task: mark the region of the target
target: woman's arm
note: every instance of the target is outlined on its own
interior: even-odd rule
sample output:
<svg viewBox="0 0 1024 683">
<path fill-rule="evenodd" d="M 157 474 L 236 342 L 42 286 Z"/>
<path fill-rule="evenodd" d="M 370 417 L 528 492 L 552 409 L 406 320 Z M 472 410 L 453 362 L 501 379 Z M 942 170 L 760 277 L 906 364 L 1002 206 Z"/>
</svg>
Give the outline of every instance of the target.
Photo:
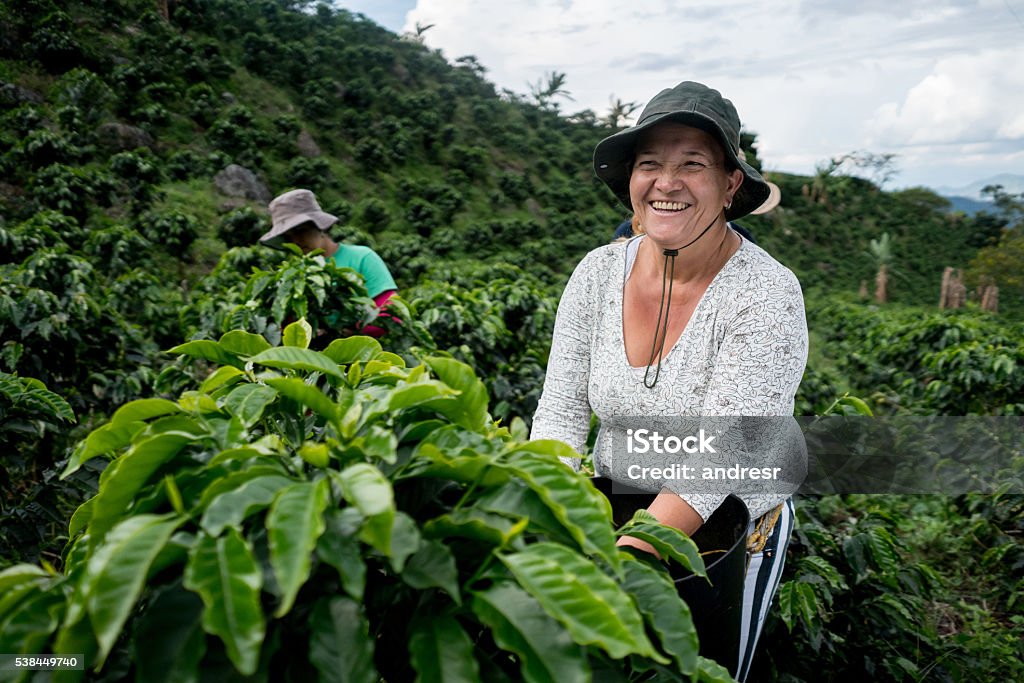
<svg viewBox="0 0 1024 683">
<path fill-rule="evenodd" d="M 577 452 L 584 448 L 589 430 L 591 411 L 588 394 L 591 334 L 594 322 L 594 312 L 599 304 L 598 297 L 599 260 L 591 252 L 577 267 L 564 290 L 558 306 L 543 391 L 533 421 L 530 440 L 555 439 L 566 442 Z M 566 461 L 575 469 L 579 469 L 579 460 Z"/>
</svg>

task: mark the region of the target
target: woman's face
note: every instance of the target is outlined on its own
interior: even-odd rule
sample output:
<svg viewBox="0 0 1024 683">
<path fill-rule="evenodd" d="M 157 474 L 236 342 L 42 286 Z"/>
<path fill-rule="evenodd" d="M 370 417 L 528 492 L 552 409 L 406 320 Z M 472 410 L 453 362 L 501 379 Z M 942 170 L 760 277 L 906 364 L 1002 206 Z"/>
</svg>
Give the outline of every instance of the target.
<svg viewBox="0 0 1024 683">
<path fill-rule="evenodd" d="M 297 245 L 305 254 L 319 248 L 323 248 L 322 240 L 323 232 L 318 229 L 314 223 L 310 222 L 306 222 L 290 230 L 284 234 L 284 239 Z"/>
<path fill-rule="evenodd" d="M 664 122 L 643 133 L 638 141 L 629 183 L 631 201 L 642 228 L 652 239 L 667 248 L 682 246 L 697 236 L 719 216 L 724 221 L 723 210 L 742 183 L 743 175 L 739 169 L 727 174 L 724 165 L 724 153 L 716 139 L 705 131 L 675 122 Z"/>
</svg>

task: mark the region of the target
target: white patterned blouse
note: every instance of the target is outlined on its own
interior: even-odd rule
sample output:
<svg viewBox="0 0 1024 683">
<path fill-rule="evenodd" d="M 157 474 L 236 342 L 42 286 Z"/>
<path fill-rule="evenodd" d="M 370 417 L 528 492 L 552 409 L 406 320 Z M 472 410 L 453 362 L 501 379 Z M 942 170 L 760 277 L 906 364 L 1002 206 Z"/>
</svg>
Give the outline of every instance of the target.
<svg viewBox="0 0 1024 683">
<path fill-rule="evenodd" d="M 628 279 L 642 235 L 627 242 L 613 243 L 593 250 L 578 265 L 565 288 L 558 308 L 544 387 L 533 422 L 531 439 L 559 439 L 581 452 L 588 434 L 591 410 L 604 422 L 614 417 L 685 416 L 793 416 L 795 394 L 805 368 L 808 340 L 802 292 L 794 274 L 757 246 L 745 240 L 717 274 L 702 297 L 677 342 L 664 357 L 659 378 L 652 390 L 643 385 L 646 366 L 632 367 L 627 360 L 623 338 L 622 306 L 624 282 Z M 595 444 L 593 456 L 596 474 L 622 480 L 620 463 L 613 463 L 611 429 L 602 428 Z M 753 520 L 785 499 L 785 494 L 741 493 Z M 715 493 L 680 494 L 705 521 L 725 497 Z M 566 461 L 578 469 L 579 461 Z M 621 433 L 615 442 L 624 443 Z"/>
</svg>

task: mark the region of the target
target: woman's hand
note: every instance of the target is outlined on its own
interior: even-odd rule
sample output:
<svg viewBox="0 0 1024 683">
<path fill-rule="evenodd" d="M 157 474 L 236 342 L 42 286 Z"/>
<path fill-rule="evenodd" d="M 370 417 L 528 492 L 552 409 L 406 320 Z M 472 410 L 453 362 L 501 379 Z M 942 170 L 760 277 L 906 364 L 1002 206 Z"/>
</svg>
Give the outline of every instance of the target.
<svg viewBox="0 0 1024 683">
<path fill-rule="evenodd" d="M 661 558 L 659 554 L 654 548 L 653 546 L 646 542 L 630 536 L 624 536 L 619 538 L 616 545 L 619 547 L 632 547 L 652 555 L 660 560 Z"/>
</svg>

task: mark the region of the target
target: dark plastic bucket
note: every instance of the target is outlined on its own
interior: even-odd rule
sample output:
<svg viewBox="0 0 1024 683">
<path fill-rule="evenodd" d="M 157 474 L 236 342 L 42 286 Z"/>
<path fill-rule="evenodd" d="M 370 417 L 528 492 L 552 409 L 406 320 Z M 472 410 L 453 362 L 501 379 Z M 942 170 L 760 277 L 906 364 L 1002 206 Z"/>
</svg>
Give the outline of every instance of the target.
<svg viewBox="0 0 1024 683">
<path fill-rule="evenodd" d="M 692 537 L 699 550 L 703 553 L 708 576 L 711 583 L 686 571 L 678 565 L 671 565 L 670 570 L 680 595 L 691 609 L 694 623 L 700 640 L 700 654 L 719 663 L 735 675 L 738 661 L 744 582 L 746 567 L 746 545 L 749 514 L 744 502 L 731 494 Z M 612 480 L 596 477 L 591 482 L 611 501 L 615 525 L 620 526 L 629 520 L 637 509 L 648 507 L 656 496 L 617 484 L 612 494 Z"/>
</svg>

